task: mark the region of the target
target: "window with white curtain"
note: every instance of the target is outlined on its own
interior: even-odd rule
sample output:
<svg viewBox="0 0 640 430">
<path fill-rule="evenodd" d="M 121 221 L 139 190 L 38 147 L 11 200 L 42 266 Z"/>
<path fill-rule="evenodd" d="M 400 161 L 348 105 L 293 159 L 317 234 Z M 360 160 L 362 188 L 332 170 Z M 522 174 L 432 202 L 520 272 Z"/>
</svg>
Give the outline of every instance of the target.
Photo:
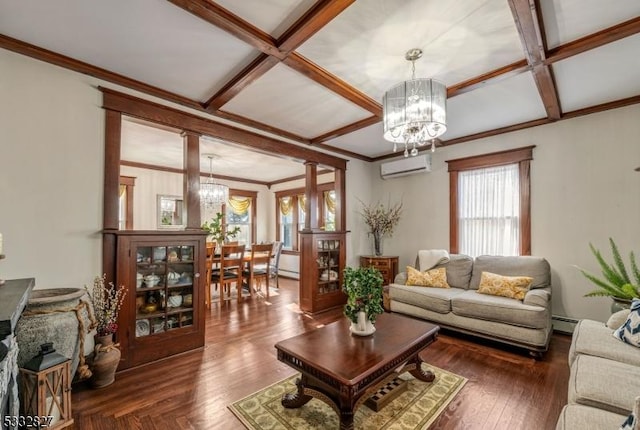
<svg viewBox="0 0 640 430">
<path fill-rule="evenodd" d="M 531 194 L 530 173 L 534 146 L 520 148 L 451 160 L 447 160 L 450 186 L 450 252 L 466 254 L 475 257 L 482 255 L 531 255 Z"/>
<path fill-rule="evenodd" d="M 519 255 L 520 245 L 519 219 L 520 205 L 519 169 L 517 163 L 501 166 L 470 170 L 460 172 L 458 178 L 458 218 L 459 252 L 475 257 L 482 255 Z"/>
</svg>

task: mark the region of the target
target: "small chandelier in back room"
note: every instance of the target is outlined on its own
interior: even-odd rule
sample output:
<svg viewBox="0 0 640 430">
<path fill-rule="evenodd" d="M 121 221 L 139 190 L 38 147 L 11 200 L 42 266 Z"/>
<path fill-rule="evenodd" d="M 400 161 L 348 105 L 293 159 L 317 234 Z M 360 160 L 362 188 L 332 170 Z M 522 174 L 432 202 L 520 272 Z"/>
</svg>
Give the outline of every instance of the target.
<svg viewBox="0 0 640 430">
<path fill-rule="evenodd" d="M 404 157 L 416 156 L 418 152 L 417 146 L 424 146 L 430 139 L 432 152 L 435 151 L 435 139 L 446 131 L 446 102 L 447 90 L 444 84 L 433 79 L 415 78 L 415 61 L 422 56 L 422 49 L 414 48 L 406 53 L 405 58 L 412 63 L 412 79 L 395 85 L 385 93 L 383 100 L 383 119 L 384 139 L 393 142 L 393 151 L 397 151 L 397 143 L 404 144 Z"/>
<path fill-rule="evenodd" d="M 212 170 L 212 163 L 214 158 L 219 158 L 213 154 L 202 154 L 209 158 L 209 177 L 200 183 L 200 200 L 202 205 L 209 209 L 215 208 L 226 202 L 228 199 L 229 188 L 225 185 L 217 183 L 213 177 Z"/>
</svg>

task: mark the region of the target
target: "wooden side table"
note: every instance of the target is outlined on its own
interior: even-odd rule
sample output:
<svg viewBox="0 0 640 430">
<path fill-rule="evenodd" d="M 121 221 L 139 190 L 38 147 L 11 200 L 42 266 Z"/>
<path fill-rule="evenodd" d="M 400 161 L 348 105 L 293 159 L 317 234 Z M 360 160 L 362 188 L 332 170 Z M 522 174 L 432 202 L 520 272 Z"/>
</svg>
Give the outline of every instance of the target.
<svg viewBox="0 0 640 430">
<path fill-rule="evenodd" d="M 383 276 L 383 285 L 387 285 L 392 284 L 398 272 L 398 264 L 399 256 L 380 256 L 366 255 L 360 257 L 360 267 L 367 267 L 371 266 L 377 268 Z"/>
<path fill-rule="evenodd" d="M 383 277 L 383 285 L 384 289 L 383 294 L 383 307 L 388 313 L 390 310 L 390 302 L 388 292 L 388 285 L 392 283 L 398 273 L 398 264 L 399 256 L 382 256 L 366 255 L 360 257 L 360 267 L 374 267 L 379 270 Z"/>
</svg>

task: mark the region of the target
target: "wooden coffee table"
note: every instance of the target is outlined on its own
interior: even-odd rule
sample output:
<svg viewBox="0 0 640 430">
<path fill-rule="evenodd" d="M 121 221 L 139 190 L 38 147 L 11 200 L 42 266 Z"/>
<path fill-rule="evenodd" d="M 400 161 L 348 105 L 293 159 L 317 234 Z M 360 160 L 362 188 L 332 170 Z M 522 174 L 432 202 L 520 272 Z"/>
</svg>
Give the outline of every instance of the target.
<svg viewBox="0 0 640 430">
<path fill-rule="evenodd" d="M 350 322 L 346 318 L 318 329 L 277 343 L 278 359 L 301 372 L 301 377 L 296 380 L 297 391 L 283 396 L 282 403 L 285 408 L 299 408 L 315 397 L 329 404 L 340 415 L 340 429 L 353 429 L 353 413 L 398 367 L 403 366 L 399 373 L 408 371 L 415 377 L 426 382 L 433 381 L 434 375 L 421 369 L 422 361 L 417 354 L 436 339 L 439 329 L 437 325 L 391 313 L 383 313 L 376 320 L 376 333 L 367 337 L 352 336 L 349 331 Z"/>
</svg>

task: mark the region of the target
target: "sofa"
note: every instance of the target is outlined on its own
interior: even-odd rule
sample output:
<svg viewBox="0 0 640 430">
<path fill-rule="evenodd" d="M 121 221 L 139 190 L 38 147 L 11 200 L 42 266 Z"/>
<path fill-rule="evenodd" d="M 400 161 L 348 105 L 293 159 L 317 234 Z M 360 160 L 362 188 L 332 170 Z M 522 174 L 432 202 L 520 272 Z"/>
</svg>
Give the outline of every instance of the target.
<svg viewBox="0 0 640 430">
<path fill-rule="evenodd" d="M 579 322 L 574 331 L 568 358 L 570 373 L 568 388 L 568 403 L 562 410 L 557 422 L 556 430 L 609 429 L 619 429 L 632 411 L 637 415 L 640 404 L 640 348 L 623 342 L 612 335 L 615 329 L 621 326 L 626 320 L 629 310 L 614 314 L 606 324 L 601 322 L 585 319 Z M 637 424 L 629 428 L 639 428 Z"/>
<path fill-rule="evenodd" d="M 529 256 L 480 256 L 476 258 L 461 254 L 450 254 L 448 262 L 436 265 L 434 269 L 445 268 L 447 282 L 450 288 L 419 287 L 406 285 L 407 277 L 406 271 L 399 273 L 388 289 L 391 311 L 431 321 L 445 328 L 526 348 L 537 359 L 547 350 L 552 330 L 551 315 L 551 299 L 550 266 L 544 258 Z M 477 293 L 483 271 L 505 276 L 528 276 L 533 278 L 531 285 L 523 300 L 499 296 Z M 415 268 L 421 270 L 419 263 L 420 259 L 416 258 Z"/>
</svg>

